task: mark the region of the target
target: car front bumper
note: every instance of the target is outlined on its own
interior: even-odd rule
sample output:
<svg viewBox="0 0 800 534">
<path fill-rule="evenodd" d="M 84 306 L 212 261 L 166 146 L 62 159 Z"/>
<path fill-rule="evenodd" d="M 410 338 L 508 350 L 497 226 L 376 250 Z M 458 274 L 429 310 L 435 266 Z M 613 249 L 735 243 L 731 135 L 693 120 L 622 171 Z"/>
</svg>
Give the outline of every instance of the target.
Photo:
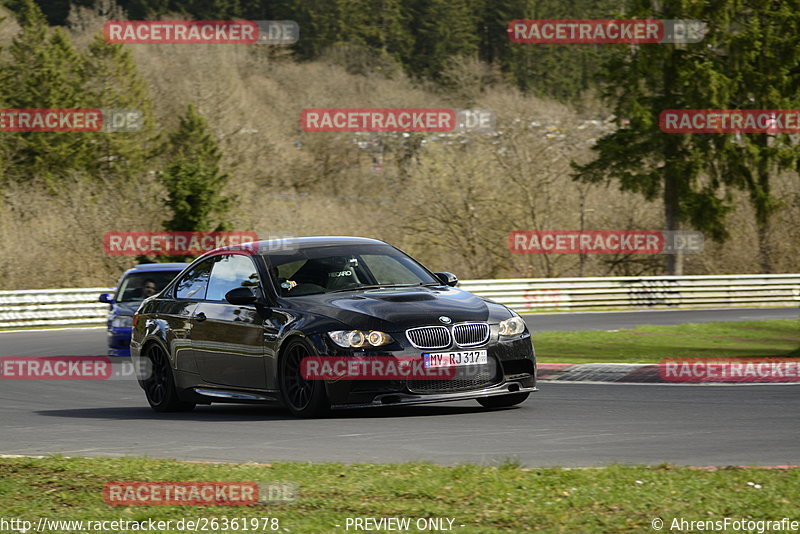
<svg viewBox="0 0 800 534">
<path fill-rule="evenodd" d="M 385 380 L 326 380 L 326 393 L 333 408 L 350 408 L 408 404 L 417 404 L 454 401 L 492 396 L 536 391 L 536 359 L 530 337 L 528 333 L 517 338 L 502 341 L 495 338 L 485 345 L 477 347 L 473 350 L 486 349 L 492 363 L 487 368 L 489 372 L 471 384 L 469 379 L 458 375 L 452 379 L 432 380 L 405 380 L 401 379 Z M 423 352 L 437 352 L 404 347 L 403 351 L 388 352 L 381 354 L 376 351 L 372 353 L 367 352 L 364 356 L 420 358 Z"/>
<path fill-rule="evenodd" d="M 107 327 L 108 355 L 112 357 L 130 357 L 131 327 Z"/>
<path fill-rule="evenodd" d="M 513 380 L 482 389 L 457 392 L 422 394 L 415 394 L 399 392 L 395 393 L 382 393 L 375 396 L 371 402 L 365 402 L 346 404 L 333 404 L 331 409 L 346 409 L 372 407 L 423 404 L 469 400 L 487 397 L 506 395 L 518 393 L 529 393 L 538 391 L 538 387 L 532 386 L 526 387 L 522 381 Z"/>
</svg>

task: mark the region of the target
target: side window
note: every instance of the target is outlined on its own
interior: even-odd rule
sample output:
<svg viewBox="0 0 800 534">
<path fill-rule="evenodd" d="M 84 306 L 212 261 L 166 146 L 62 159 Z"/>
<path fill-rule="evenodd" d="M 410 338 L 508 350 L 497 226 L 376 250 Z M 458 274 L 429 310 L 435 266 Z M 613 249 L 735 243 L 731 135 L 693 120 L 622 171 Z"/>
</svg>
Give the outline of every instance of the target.
<svg viewBox="0 0 800 534">
<path fill-rule="evenodd" d="M 220 257 L 214 264 L 211 273 L 206 300 L 217 301 L 224 301 L 226 293 L 233 289 L 240 287 L 259 287 L 259 278 L 255 265 L 250 257 L 242 255 L 228 255 Z"/>
<path fill-rule="evenodd" d="M 199 264 L 189 271 L 183 278 L 179 280 L 176 286 L 176 297 L 180 299 L 204 299 L 206 296 L 206 291 L 212 264 L 212 260 L 210 259 Z"/>
</svg>

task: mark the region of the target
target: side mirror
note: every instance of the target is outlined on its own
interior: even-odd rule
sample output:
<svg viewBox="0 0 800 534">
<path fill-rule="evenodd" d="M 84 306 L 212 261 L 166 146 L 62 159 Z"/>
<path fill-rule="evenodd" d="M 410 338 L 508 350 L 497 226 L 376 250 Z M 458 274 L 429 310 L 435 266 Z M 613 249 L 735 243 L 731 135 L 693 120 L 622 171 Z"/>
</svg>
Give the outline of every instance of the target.
<svg viewBox="0 0 800 534">
<path fill-rule="evenodd" d="M 230 303 L 236 305 L 246 305 L 255 303 L 258 299 L 258 297 L 250 287 L 238 287 L 226 293 L 225 300 Z"/>
<path fill-rule="evenodd" d="M 458 282 L 458 278 L 453 273 L 447 272 L 438 272 L 434 273 L 439 280 L 444 284 L 452 287 L 456 286 Z"/>
<path fill-rule="evenodd" d="M 99 295 L 98 301 L 102 303 L 112 304 L 114 303 L 114 299 L 113 299 L 111 294 L 109 293 L 104 293 Z"/>
</svg>

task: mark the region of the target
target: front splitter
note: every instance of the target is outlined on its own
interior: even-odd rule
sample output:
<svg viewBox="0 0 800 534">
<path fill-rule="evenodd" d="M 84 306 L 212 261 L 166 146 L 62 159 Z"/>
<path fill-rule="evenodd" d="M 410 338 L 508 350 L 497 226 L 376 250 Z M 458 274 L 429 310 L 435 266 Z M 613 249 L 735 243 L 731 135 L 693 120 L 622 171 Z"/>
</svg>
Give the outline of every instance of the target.
<svg viewBox="0 0 800 534">
<path fill-rule="evenodd" d="M 370 402 L 366 403 L 332 405 L 330 409 L 344 409 L 422 404 L 446 402 L 465 400 L 471 400 L 480 398 L 521 393 L 529 393 L 538 391 L 537 387 L 525 387 L 519 382 L 513 381 L 483 389 L 449 393 L 430 394 L 390 393 L 378 395 Z"/>
</svg>

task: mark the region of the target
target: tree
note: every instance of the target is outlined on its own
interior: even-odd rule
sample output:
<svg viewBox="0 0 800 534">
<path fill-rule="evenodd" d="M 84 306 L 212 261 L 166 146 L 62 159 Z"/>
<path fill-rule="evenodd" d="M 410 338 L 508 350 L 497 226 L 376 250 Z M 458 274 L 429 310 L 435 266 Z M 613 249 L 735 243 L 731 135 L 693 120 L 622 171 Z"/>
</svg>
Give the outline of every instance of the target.
<svg viewBox="0 0 800 534">
<path fill-rule="evenodd" d="M 48 1 L 37 0 L 38 7 L 45 17 L 48 23 L 52 25 L 59 25 L 63 23 L 69 13 L 70 7 L 73 2 L 70 0 L 46 0 Z M 13 11 L 24 9 L 25 0 L 8 0 L 7 7 Z M 83 4 L 88 0 L 78 0 L 73 3 L 79 4 Z"/>
<path fill-rule="evenodd" d="M 339 8 L 344 26 L 348 30 L 345 36 L 347 41 L 367 45 L 375 50 L 390 54 L 396 57 L 408 57 L 413 39 L 409 31 L 409 21 L 403 2 L 399 0 L 347 0 L 339 2 Z"/>
<path fill-rule="evenodd" d="M 90 108 L 94 107 L 83 87 L 87 77 L 86 59 L 74 49 L 64 31 L 60 29 L 50 32 L 43 14 L 32 0 L 24 0 L 18 11 L 18 21 L 21 27 L 20 33 L 15 37 L 9 50 L 10 58 L 0 71 L 0 86 L 14 89 L 5 93 L 5 105 L 11 108 Z M 89 134 L 63 133 L 33 133 L 14 133 L 7 138 L 10 178 L 23 183 L 39 177 L 52 188 L 71 170 L 90 168 L 96 160 L 96 154 Z"/>
<path fill-rule="evenodd" d="M 407 66 L 413 75 L 430 78 L 437 80 L 447 61 L 454 56 L 477 56 L 479 39 L 475 31 L 477 18 L 474 8 L 474 0 L 466 2 L 453 2 L 449 0 L 423 0 L 414 3 L 413 12 L 415 39 L 415 47 L 413 59 Z"/>
<path fill-rule="evenodd" d="M 343 33 L 343 24 L 338 0 L 289 0 L 276 7 L 276 18 L 295 20 L 298 24 L 302 35 L 293 48 L 302 59 L 312 59 L 318 57 L 321 53 L 341 40 Z"/>
<path fill-rule="evenodd" d="M 9 134 L 7 139 L 9 163 L 12 167 L 9 178 L 19 182 L 43 181 L 53 193 L 64 183 L 73 183 L 77 176 L 109 182 L 114 180 L 129 179 L 144 171 L 156 136 L 152 108 L 144 82 L 140 78 L 130 53 L 123 46 L 106 43 L 99 35 L 83 53 L 76 50 L 64 30 L 59 28 L 51 32 L 42 13 L 31 0 L 25 0 L 17 11 L 21 29 L 10 49 L 11 59 L 0 73 L 1 86 L 11 88 L 4 105 L 14 108 L 74 108 L 135 110 L 142 114 L 141 130 L 133 132 L 39 132 Z"/>
<path fill-rule="evenodd" d="M 172 217 L 163 225 L 166 231 L 223 231 L 230 230 L 230 224 L 226 219 L 232 199 L 223 195 L 222 191 L 229 177 L 220 170 L 221 155 L 216 142 L 212 137 L 205 119 L 199 114 L 193 105 L 189 103 L 185 115 L 181 117 L 179 127 L 170 136 L 166 151 L 169 164 L 159 176 L 168 193 L 167 205 L 172 212 Z"/>
<path fill-rule="evenodd" d="M 596 86 L 601 64 L 609 58 L 612 48 L 604 44 L 532 44 L 512 42 L 506 32 L 510 21 L 520 19 L 601 19 L 614 18 L 620 3 L 614 0 L 580 0 L 569 2 L 561 0 L 486 0 L 481 14 L 480 29 L 482 38 L 481 49 L 481 58 L 490 63 L 496 62 L 511 81 L 523 91 L 547 95 L 562 101 L 574 100 Z"/>
<path fill-rule="evenodd" d="M 0 187 L 5 181 L 4 175 L 6 167 L 4 153 L 6 148 L 4 144 L 0 144 Z M 2 84 L 0 84 L 0 108 L 4 108 L 7 107 L 5 103 L 4 92 L 5 86 Z M 0 26 L 5 21 L 5 17 L 0 17 Z M 0 54 L 2 54 L 2 47 L 0 47 Z"/>
<path fill-rule="evenodd" d="M 733 85 L 729 107 L 733 109 L 795 109 L 800 95 L 800 43 L 797 38 L 800 28 L 800 1 L 773 2 L 766 0 L 744 0 L 735 6 L 735 14 L 727 33 L 726 62 L 725 67 Z M 722 135 L 717 139 L 727 182 L 748 192 L 755 214 L 761 271 L 768 274 L 773 268 L 773 259 L 769 239 L 772 216 L 780 205 L 773 194 L 771 182 L 776 172 L 793 169 L 800 158 L 800 148 L 788 133 L 757 133 L 759 134 Z"/>
<path fill-rule="evenodd" d="M 705 4 L 698 1 L 665 0 L 659 10 L 648 0 L 634 0 L 629 13 L 631 18 L 652 18 L 655 12 L 662 19 L 698 19 L 708 21 L 709 29 L 702 43 L 681 45 L 649 44 L 635 46 L 617 45 L 616 55 L 607 63 L 603 77 L 606 84 L 605 96 L 614 106 L 618 129 L 602 137 L 593 148 L 598 158 L 584 165 L 575 165 L 575 179 L 593 183 L 618 180 L 621 190 L 637 192 L 650 201 L 662 196 L 665 230 L 677 231 L 686 223 L 716 240 L 723 240 L 728 234 L 723 221 L 732 206 L 720 196 L 721 174 L 713 163 L 714 134 L 668 134 L 660 131 L 658 121 L 661 110 L 669 109 L 691 109 L 724 108 L 729 99 L 729 81 L 724 74 L 723 58 L 714 51 L 724 44 L 723 28 L 727 25 L 727 2 Z M 682 274 L 682 255 L 672 254 L 665 257 L 668 274 Z"/>
<path fill-rule="evenodd" d="M 96 175 L 105 181 L 135 177 L 139 173 L 148 171 L 148 164 L 153 155 L 153 148 L 157 141 L 157 136 L 152 104 L 145 84 L 139 75 L 134 61 L 129 51 L 121 45 L 108 43 L 99 35 L 90 43 L 87 53 L 87 62 L 91 75 L 85 85 L 85 89 L 92 97 L 95 107 L 106 109 L 125 110 L 133 110 L 139 113 L 141 118 L 138 130 L 92 134 L 97 144 L 97 151 L 103 155 L 98 158 L 98 164 L 95 170 Z"/>
<path fill-rule="evenodd" d="M 327 44 L 327 48 L 322 51 L 321 57 L 336 64 L 343 66 L 350 74 L 363 74 L 378 73 L 386 77 L 393 77 L 395 73 L 401 71 L 401 61 L 410 57 L 413 46 L 413 38 L 409 26 L 407 9 L 400 0 L 348 0 L 339 2 L 337 9 L 339 21 L 346 31 L 336 31 L 335 42 Z M 320 17 L 318 12 L 315 17 Z"/>
</svg>

